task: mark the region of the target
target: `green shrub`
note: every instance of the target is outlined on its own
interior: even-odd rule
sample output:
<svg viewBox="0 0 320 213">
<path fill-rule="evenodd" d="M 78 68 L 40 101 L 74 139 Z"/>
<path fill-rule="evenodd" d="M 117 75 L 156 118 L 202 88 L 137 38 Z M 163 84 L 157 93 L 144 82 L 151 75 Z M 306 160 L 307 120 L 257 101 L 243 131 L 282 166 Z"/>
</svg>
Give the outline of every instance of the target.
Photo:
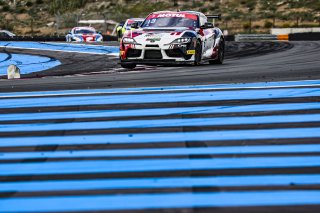
<svg viewBox="0 0 320 213">
<path fill-rule="evenodd" d="M 266 21 L 264 24 L 264 28 L 272 28 L 273 27 L 273 23 L 272 22 Z"/>
<path fill-rule="evenodd" d="M 10 7 L 8 5 L 4 5 L 2 9 L 3 12 L 9 12 L 10 11 Z"/>
<path fill-rule="evenodd" d="M 32 7 L 33 5 L 34 4 L 30 1 L 26 2 L 26 4 L 27 7 Z"/>
<path fill-rule="evenodd" d="M 256 29 L 260 29 L 261 26 L 259 25 L 254 25 L 253 28 Z"/>
<path fill-rule="evenodd" d="M 26 13 L 26 9 L 22 7 L 20 7 L 16 9 L 16 12 L 19 14 Z"/>
<path fill-rule="evenodd" d="M 208 12 L 208 8 L 202 8 L 201 11 L 203 13 L 207 13 Z"/>
<path fill-rule="evenodd" d="M 36 0 L 36 4 L 43 4 L 44 3 L 43 0 Z"/>
<path fill-rule="evenodd" d="M 247 30 L 250 28 L 250 24 L 249 23 L 245 23 L 244 25 L 243 23 L 243 27 L 246 31 Z"/>
<path fill-rule="evenodd" d="M 281 26 L 284 28 L 290 28 L 291 27 L 289 23 L 285 23 Z"/>
</svg>

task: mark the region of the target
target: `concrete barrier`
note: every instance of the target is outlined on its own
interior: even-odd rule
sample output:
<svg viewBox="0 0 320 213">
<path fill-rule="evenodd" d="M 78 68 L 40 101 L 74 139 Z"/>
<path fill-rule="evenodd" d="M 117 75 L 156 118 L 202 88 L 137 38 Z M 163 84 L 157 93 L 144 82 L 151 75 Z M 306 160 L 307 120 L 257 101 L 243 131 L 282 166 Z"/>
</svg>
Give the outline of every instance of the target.
<svg viewBox="0 0 320 213">
<path fill-rule="evenodd" d="M 287 34 L 283 34 L 285 35 L 279 35 L 277 36 L 277 40 L 282 41 L 288 41 L 289 39 L 289 35 Z"/>
<path fill-rule="evenodd" d="M 320 33 L 320 27 L 315 27 L 313 28 L 272 28 L 271 30 L 271 34 L 276 35 L 294 34 L 299 33 Z"/>
</svg>

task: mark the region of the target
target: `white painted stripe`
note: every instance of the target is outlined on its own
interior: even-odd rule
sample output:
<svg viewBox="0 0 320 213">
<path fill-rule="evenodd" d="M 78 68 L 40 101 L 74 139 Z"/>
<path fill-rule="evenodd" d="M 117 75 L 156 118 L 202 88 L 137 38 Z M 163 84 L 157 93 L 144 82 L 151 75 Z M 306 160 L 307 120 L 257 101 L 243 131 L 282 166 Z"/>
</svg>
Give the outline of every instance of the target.
<svg viewBox="0 0 320 213">
<path fill-rule="evenodd" d="M 80 51 L 63 50 L 62 50 L 44 49 L 47 51 L 59 52 L 63 52 L 78 53 L 83 54 L 100 55 L 110 55 L 107 53 L 99 53 Z M 19 47 L 4 46 L 0 46 L 1 48 L 12 49 L 19 49 L 36 50 L 45 50 L 40 48 L 35 48 Z"/>
<path fill-rule="evenodd" d="M 185 91 L 208 90 L 223 90 L 246 89 L 265 89 L 280 88 L 303 87 L 309 87 L 320 86 L 320 80 L 306 80 L 304 81 L 295 81 L 273 82 L 259 82 L 255 83 L 233 84 L 228 84 L 206 85 L 180 86 L 171 86 L 157 87 L 135 88 L 128 88 L 106 89 L 98 89 L 76 90 L 70 90 L 52 91 L 30 92 L 20 92 L 4 93 L 0 93 L 0 98 L 23 97 L 31 97 L 54 96 L 82 95 L 97 94 L 103 94 L 126 93 L 147 93 L 151 92 L 178 91 Z"/>
</svg>

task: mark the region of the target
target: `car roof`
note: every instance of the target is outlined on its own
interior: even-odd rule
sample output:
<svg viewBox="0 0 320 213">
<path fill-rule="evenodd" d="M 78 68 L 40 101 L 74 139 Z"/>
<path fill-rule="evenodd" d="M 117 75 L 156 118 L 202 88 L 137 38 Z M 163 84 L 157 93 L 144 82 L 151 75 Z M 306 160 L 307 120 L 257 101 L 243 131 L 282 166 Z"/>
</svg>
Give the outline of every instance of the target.
<svg viewBox="0 0 320 213">
<path fill-rule="evenodd" d="M 15 34 L 7 30 L 0 30 L 0 32 L 2 32 L 6 33 L 11 36 L 15 36 Z"/>
<path fill-rule="evenodd" d="M 197 15 L 204 15 L 203 13 L 195 11 L 157 11 L 150 14 L 168 13 L 178 13 L 185 14 L 185 13 Z"/>
<path fill-rule="evenodd" d="M 144 20 L 144 18 L 130 18 L 127 20 Z"/>
<path fill-rule="evenodd" d="M 73 30 L 78 29 L 87 29 L 94 30 L 96 29 L 92 27 L 88 27 L 84 26 L 85 27 L 74 27 Z"/>
</svg>

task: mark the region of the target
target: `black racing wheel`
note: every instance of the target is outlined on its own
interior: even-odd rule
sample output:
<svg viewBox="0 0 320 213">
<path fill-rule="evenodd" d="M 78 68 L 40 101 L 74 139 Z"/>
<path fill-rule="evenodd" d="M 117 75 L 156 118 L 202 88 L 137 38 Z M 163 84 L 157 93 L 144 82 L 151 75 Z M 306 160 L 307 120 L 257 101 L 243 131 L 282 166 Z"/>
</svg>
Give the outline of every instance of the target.
<svg viewBox="0 0 320 213">
<path fill-rule="evenodd" d="M 224 41 L 221 41 L 220 46 L 219 44 L 218 55 L 217 59 L 213 60 L 210 60 L 209 63 L 212 64 L 223 64 L 225 52 L 225 45 Z"/>
<path fill-rule="evenodd" d="M 196 42 L 195 53 L 195 58 L 194 65 L 200 65 L 202 56 L 202 47 L 200 41 L 198 41 Z"/>
</svg>

